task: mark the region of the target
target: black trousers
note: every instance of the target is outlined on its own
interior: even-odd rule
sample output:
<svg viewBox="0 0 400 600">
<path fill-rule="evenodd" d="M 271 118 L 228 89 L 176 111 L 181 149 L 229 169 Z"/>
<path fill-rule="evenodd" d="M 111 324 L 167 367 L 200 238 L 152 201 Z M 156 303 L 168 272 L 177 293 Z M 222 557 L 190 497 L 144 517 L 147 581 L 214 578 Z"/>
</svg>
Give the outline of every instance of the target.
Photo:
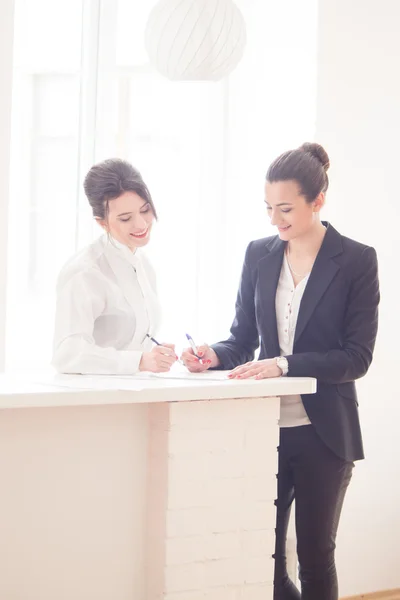
<svg viewBox="0 0 400 600">
<path fill-rule="evenodd" d="M 290 428 L 282 428 L 280 433 L 277 510 L 274 584 L 274 600 L 338 600 L 338 586 L 334 555 L 336 534 L 345 493 L 351 478 L 353 464 L 338 457 L 322 442 L 312 425 Z M 301 589 L 301 594 L 288 576 L 286 565 L 286 539 L 291 507 L 294 498 L 298 558 Z"/>
</svg>

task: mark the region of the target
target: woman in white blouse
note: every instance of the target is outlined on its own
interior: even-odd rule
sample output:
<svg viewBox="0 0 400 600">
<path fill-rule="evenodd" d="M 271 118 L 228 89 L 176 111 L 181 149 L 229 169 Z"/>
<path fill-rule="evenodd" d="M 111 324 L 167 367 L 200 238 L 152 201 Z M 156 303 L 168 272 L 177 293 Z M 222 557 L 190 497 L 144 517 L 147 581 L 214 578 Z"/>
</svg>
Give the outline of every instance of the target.
<svg viewBox="0 0 400 600">
<path fill-rule="evenodd" d="M 140 371 L 166 372 L 176 360 L 174 347 L 171 343 L 153 347 L 150 337 L 155 336 L 160 319 L 160 308 L 156 294 L 155 274 L 142 248 L 149 242 L 152 225 L 157 215 L 150 193 L 139 172 L 127 162 L 119 159 L 108 159 L 92 167 L 85 178 L 84 189 L 95 218 L 105 233 L 92 244 L 72 257 L 63 268 L 58 279 L 53 361 L 53 366 L 61 373 L 100 374 L 134 374 Z"/>
</svg>

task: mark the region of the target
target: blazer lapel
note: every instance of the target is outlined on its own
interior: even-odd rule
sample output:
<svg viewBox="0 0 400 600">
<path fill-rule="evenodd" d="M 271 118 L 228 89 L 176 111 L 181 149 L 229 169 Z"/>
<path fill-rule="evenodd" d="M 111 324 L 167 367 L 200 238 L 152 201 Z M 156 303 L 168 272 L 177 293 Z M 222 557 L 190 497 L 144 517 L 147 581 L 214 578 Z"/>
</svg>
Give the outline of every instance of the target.
<svg viewBox="0 0 400 600">
<path fill-rule="evenodd" d="M 280 356 L 280 349 L 277 329 L 276 310 L 275 303 L 277 287 L 280 275 L 286 243 L 275 237 L 267 246 L 268 254 L 258 262 L 259 273 L 260 305 L 262 316 L 261 326 L 262 330 L 262 337 L 266 347 L 269 356 Z"/>
<path fill-rule="evenodd" d="M 341 236 L 330 224 L 324 223 L 327 228 L 324 240 L 316 259 L 308 281 L 301 301 L 295 334 L 294 345 L 298 341 L 313 313 L 340 267 L 332 258 L 343 252 L 342 245 Z"/>
</svg>

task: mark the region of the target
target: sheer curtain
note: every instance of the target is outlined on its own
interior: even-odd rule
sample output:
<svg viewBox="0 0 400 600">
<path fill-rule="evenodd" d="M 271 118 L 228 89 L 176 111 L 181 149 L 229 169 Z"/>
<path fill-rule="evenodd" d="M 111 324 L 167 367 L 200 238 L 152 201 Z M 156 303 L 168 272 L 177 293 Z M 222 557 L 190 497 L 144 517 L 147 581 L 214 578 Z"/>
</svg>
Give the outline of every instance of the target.
<svg viewBox="0 0 400 600">
<path fill-rule="evenodd" d="M 50 362 L 54 308 L 54 287 L 58 271 L 69 256 L 101 232 L 93 222 L 82 191 L 82 179 L 92 163 L 116 155 L 131 161 L 142 173 L 152 193 L 160 217 L 148 249 L 158 274 L 159 291 L 164 309 L 164 323 L 161 337 L 184 345 L 184 332 L 190 332 L 197 341 L 213 341 L 227 334 L 233 314 L 236 289 L 246 244 L 252 239 L 273 234 L 263 207 L 264 176 L 269 163 L 278 153 L 313 138 L 315 114 L 317 0 L 284 0 L 279 3 L 251 0 L 239 2 L 247 23 L 248 42 L 244 59 L 230 78 L 218 83 L 173 83 L 163 79 L 148 64 L 143 42 L 145 20 L 155 0 L 16 0 L 12 139 L 11 190 L 9 207 L 8 300 L 6 354 L 7 369 L 46 367 Z"/>
</svg>

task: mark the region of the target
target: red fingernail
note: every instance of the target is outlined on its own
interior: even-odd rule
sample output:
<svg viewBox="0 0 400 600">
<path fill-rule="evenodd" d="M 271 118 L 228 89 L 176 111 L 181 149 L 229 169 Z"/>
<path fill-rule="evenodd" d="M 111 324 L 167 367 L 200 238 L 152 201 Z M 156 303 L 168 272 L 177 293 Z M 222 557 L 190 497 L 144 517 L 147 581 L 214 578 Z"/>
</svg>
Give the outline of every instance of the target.
<svg viewBox="0 0 400 600">
<path fill-rule="evenodd" d="M 205 361 L 207 364 L 211 364 L 211 360 L 207 360 Z"/>
<path fill-rule="evenodd" d="M 237 375 L 237 378 L 241 378 L 242 376 L 241 375 Z"/>
</svg>

